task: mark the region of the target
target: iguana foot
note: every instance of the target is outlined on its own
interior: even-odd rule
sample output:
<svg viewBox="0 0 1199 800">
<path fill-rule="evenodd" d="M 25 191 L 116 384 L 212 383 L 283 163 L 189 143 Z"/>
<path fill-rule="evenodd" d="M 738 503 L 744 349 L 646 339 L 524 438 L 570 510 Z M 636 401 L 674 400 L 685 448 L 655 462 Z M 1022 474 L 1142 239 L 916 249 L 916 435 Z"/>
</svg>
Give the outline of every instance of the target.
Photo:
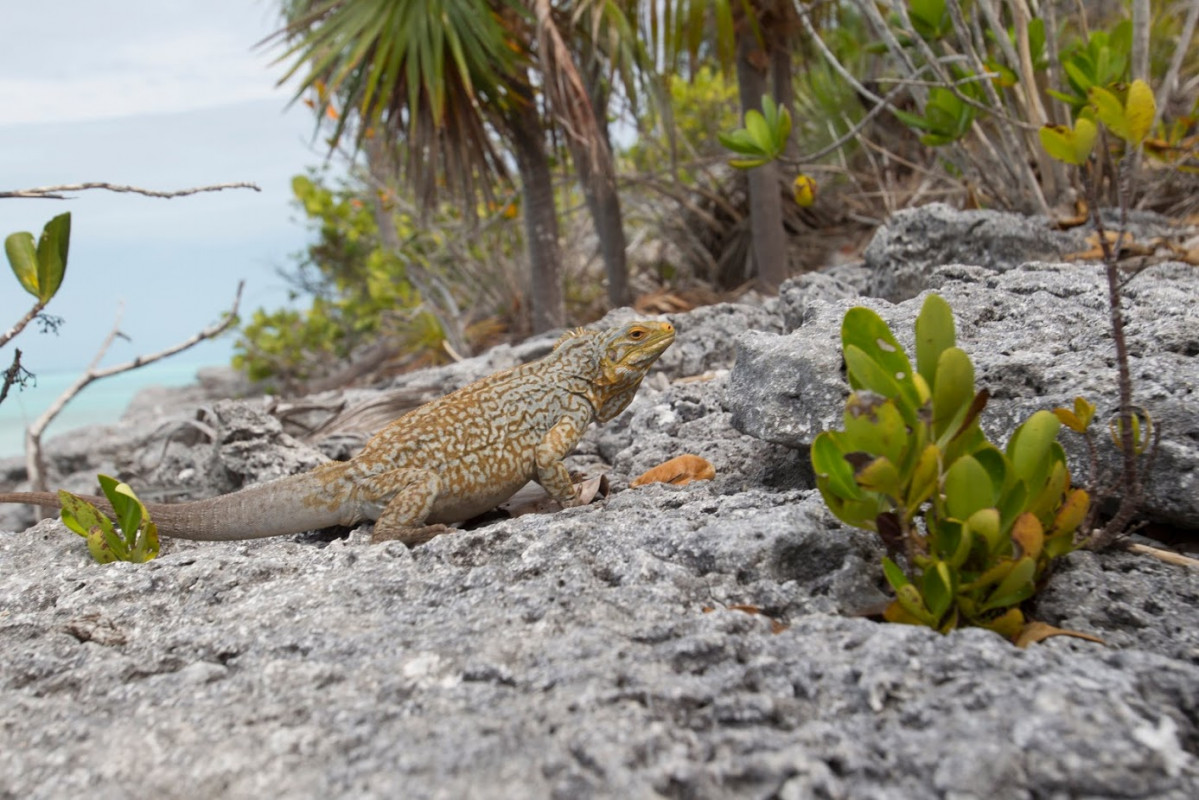
<svg viewBox="0 0 1199 800">
<path fill-rule="evenodd" d="M 442 524 L 437 524 L 414 527 L 392 527 L 376 524 L 372 536 L 372 544 L 390 541 L 400 541 L 411 547 L 425 543 L 437 536 L 454 532 L 459 529 Z"/>
</svg>

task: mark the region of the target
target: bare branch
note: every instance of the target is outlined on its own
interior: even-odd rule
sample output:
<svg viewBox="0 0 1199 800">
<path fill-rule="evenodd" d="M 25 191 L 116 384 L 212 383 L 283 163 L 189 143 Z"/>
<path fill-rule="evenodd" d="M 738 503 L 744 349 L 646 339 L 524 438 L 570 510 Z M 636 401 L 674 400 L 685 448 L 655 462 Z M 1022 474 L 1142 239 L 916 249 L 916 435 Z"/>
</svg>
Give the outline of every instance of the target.
<svg viewBox="0 0 1199 800">
<path fill-rule="evenodd" d="M 44 308 L 46 303 L 38 300 L 33 306 L 16 324 L 2 334 L 0 334 L 0 347 L 4 346 L 13 338 L 21 332 Z"/>
<path fill-rule="evenodd" d="M 71 199 L 62 193 L 98 189 L 102 189 L 119 193 L 132 193 L 167 199 L 207 192 L 244 188 L 261 191 L 258 185 L 248 182 L 225 183 L 164 192 L 137 187 L 103 182 L 88 182 L 0 192 L 0 198 Z"/>
<path fill-rule="evenodd" d="M 13 362 L 3 373 L 4 378 L 2 388 L 0 388 L 0 405 L 7 397 L 11 386 L 15 383 L 23 385 L 30 375 L 21 364 L 22 351 L 16 347 L 14 354 Z"/>
<path fill-rule="evenodd" d="M 236 319 L 245 281 L 239 282 L 232 306 L 220 321 L 203 329 L 186 340 L 147 356 L 139 356 L 130 361 L 100 370 L 98 365 L 115 339 L 121 335 L 119 328 L 122 310 L 118 311 L 116 321 L 86 371 L 76 379 L 26 431 L 26 461 L 29 480 L 34 491 L 47 491 L 44 460 L 41 448 L 41 437 L 46 428 L 79 392 L 94 381 L 141 367 L 191 348 L 202 341 L 215 337 L 230 327 Z"/>
</svg>

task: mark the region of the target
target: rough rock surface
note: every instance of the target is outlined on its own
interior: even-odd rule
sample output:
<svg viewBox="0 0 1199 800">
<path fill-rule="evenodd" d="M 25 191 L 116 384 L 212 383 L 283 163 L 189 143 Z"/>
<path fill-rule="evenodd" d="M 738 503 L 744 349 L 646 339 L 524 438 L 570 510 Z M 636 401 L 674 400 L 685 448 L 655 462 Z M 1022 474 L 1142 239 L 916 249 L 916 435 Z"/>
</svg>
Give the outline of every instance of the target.
<svg viewBox="0 0 1199 800">
<path fill-rule="evenodd" d="M 365 529 L 338 538 L 322 532 L 242 543 L 165 542 L 163 556 L 145 565 L 94 565 L 81 541 L 54 522 L 0 536 L 0 797 L 365 797 L 1192 798 L 1199 792 L 1199 573 L 1126 553 L 1074 553 L 1064 560 L 1032 611 L 1040 620 L 1097 634 L 1107 645 L 1058 637 L 1022 651 L 985 630 L 936 633 L 852 616 L 884 598 L 877 542 L 832 520 L 813 491 L 803 443 L 814 427 L 836 422 L 845 391 L 824 341 L 836 343 L 841 301 L 808 294 L 810 280 L 767 307 L 722 306 L 673 317 L 680 338 L 624 416 L 590 433 L 570 463 L 579 470 L 609 469 L 614 494 L 590 507 L 484 523 L 411 550 L 397 543 L 371 545 Z M 1086 272 L 1038 266 L 1001 274 L 959 269 L 936 278 L 958 312 L 963 342 L 978 364 L 994 349 L 994 319 L 1030 319 L 1024 338 L 1008 340 L 1010 363 L 987 360 L 987 380 L 1008 387 L 1013 409 L 1039 380 L 1056 388 L 1075 346 L 1092 346 Z M 282 432 L 260 402 L 214 404 L 199 425 L 179 424 L 170 439 L 140 422 L 133 447 L 101 449 L 111 469 L 161 485 L 229 488 L 320 457 Z M 1198 352 L 1181 326 L 1192 316 L 1141 319 L 1139 364 L 1183 379 Z M 715 481 L 626 489 L 640 471 L 686 451 L 704 456 L 716 465 Z M 1133 281 L 1148 302 L 1165 309 L 1190 285 L 1165 271 Z M 731 422 L 758 401 L 775 406 L 757 422 L 772 441 L 738 431 Z M 908 336 L 914 305 L 860 300 L 878 308 Z M 1083 390 L 1104 391 L 1105 356 L 1091 352 Z M 817 391 L 821 400 L 804 413 L 789 404 Z M 496 366 L 484 357 L 446 381 Z M 800 303 L 798 332 L 777 336 Z"/>
<path fill-rule="evenodd" d="M 1031 263 L 999 273 L 976 266 L 950 265 L 934 272 L 930 284 L 954 309 L 959 345 L 971 356 L 979 385 L 989 388 L 992 397 L 981 419 L 990 439 L 1003 444 L 1013 428 L 1037 410 L 1070 405 L 1080 394 L 1098 405 L 1101 422 L 1116 414 L 1115 362 L 1102 269 L 1096 265 Z M 1191 265 L 1166 263 L 1151 267 L 1127 284 L 1124 293 L 1127 338 L 1137 403 L 1147 408 L 1163 434 L 1149 477 L 1147 511 L 1159 521 L 1199 530 L 1199 285 L 1199 273 Z M 783 315 L 792 321 L 792 332 L 785 336 L 753 331 L 740 338 L 736 369 L 731 373 L 729 399 L 735 427 L 756 437 L 802 449 L 823 429 L 839 427 L 846 390 L 841 367 L 840 324 L 847 308 L 864 304 L 880 314 L 910 354 L 921 297 L 895 304 L 880 299 L 808 297 L 801 287 L 786 287 L 782 295 Z M 1079 437 L 1063 435 L 1077 477 L 1088 475 L 1084 444 Z M 1113 468 L 1115 454 L 1104 435 L 1099 443 Z"/>
<path fill-rule="evenodd" d="M 963 212 L 944 204 L 935 204 L 899 211 L 878 230 L 862 255 L 870 277 L 865 294 L 897 302 L 911 298 L 928 287 L 928 280 L 934 270 L 946 264 L 967 264 L 980 266 L 992 271 L 1005 271 L 1030 261 L 1056 260 L 1068 253 L 1084 250 L 1086 229 L 1078 228 L 1065 232 L 1054 230 L 1046 218 L 1021 216 L 986 210 Z"/>
</svg>

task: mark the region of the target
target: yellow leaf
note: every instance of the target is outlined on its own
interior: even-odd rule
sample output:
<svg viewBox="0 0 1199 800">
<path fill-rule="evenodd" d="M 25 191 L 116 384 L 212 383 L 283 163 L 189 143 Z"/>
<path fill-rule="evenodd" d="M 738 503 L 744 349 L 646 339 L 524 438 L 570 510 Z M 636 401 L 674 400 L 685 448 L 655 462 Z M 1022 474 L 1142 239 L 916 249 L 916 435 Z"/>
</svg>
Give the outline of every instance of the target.
<svg viewBox="0 0 1199 800">
<path fill-rule="evenodd" d="M 1127 141 L 1130 139 L 1128 123 L 1124 108 L 1117 97 L 1111 92 L 1099 86 L 1093 86 L 1088 93 L 1088 99 L 1100 121 L 1116 136 Z"/>
<path fill-rule="evenodd" d="M 1020 546 L 1022 554 L 1032 559 L 1036 559 L 1040 554 L 1044 544 L 1044 532 L 1041 524 L 1035 515 L 1026 512 L 1017 517 L 1013 525 L 1011 536 L 1012 540 Z"/>
<path fill-rule="evenodd" d="M 1076 163 L 1080 165 L 1086 162 L 1093 148 L 1098 132 L 1098 128 L 1092 120 L 1086 117 L 1081 117 L 1075 122 L 1074 135 L 1074 147 Z"/>
<path fill-rule="evenodd" d="M 1085 519 L 1090 507 L 1090 496 L 1084 489 L 1074 489 L 1067 493 L 1065 499 L 1057 510 L 1051 529 L 1052 533 L 1073 532 Z"/>
<path fill-rule="evenodd" d="M 636 487 L 657 482 L 668 483 L 674 485 L 684 485 L 694 480 L 712 480 L 715 476 L 715 471 L 713 465 L 701 457 L 691 454 L 684 454 L 661 464 L 647 471 L 630 483 L 630 487 Z"/>
<path fill-rule="evenodd" d="M 796 204 L 801 207 L 810 207 L 814 204 L 817 185 L 816 180 L 805 174 L 800 174 L 795 179 L 793 183 L 793 194 Z"/>
<path fill-rule="evenodd" d="M 1125 109 L 1125 116 L 1128 128 L 1129 140 L 1133 145 L 1139 145 L 1145 138 L 1149 131 L 1156 113 L 1155 99 L 1152 90 L 1145 81 L 1138 79 L 1132 83 L 1129 89 Z"/>
</svg>

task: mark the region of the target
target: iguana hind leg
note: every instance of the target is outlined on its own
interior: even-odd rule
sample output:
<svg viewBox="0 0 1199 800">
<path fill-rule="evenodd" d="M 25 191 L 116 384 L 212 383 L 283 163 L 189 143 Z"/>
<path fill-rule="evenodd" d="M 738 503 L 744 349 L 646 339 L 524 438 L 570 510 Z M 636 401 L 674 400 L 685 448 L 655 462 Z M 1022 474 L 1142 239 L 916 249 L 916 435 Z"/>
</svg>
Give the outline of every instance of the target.
<svg viewBox="0 0 1199 800">
<path fill-rule="evenodd" d="M 381 504 L 382 510 L 377 516 L 371 541 L 378 542 L 398 540 L 410 546 L 421 544 L 443 533 L 455 530 L 445 525 L 424 525 L 441 490 L 440 477 L 432 470 L 406 469 L 382 473 L 362 480 L 358 484 L 359 502 L 376 510 Z"/>
</svg>

